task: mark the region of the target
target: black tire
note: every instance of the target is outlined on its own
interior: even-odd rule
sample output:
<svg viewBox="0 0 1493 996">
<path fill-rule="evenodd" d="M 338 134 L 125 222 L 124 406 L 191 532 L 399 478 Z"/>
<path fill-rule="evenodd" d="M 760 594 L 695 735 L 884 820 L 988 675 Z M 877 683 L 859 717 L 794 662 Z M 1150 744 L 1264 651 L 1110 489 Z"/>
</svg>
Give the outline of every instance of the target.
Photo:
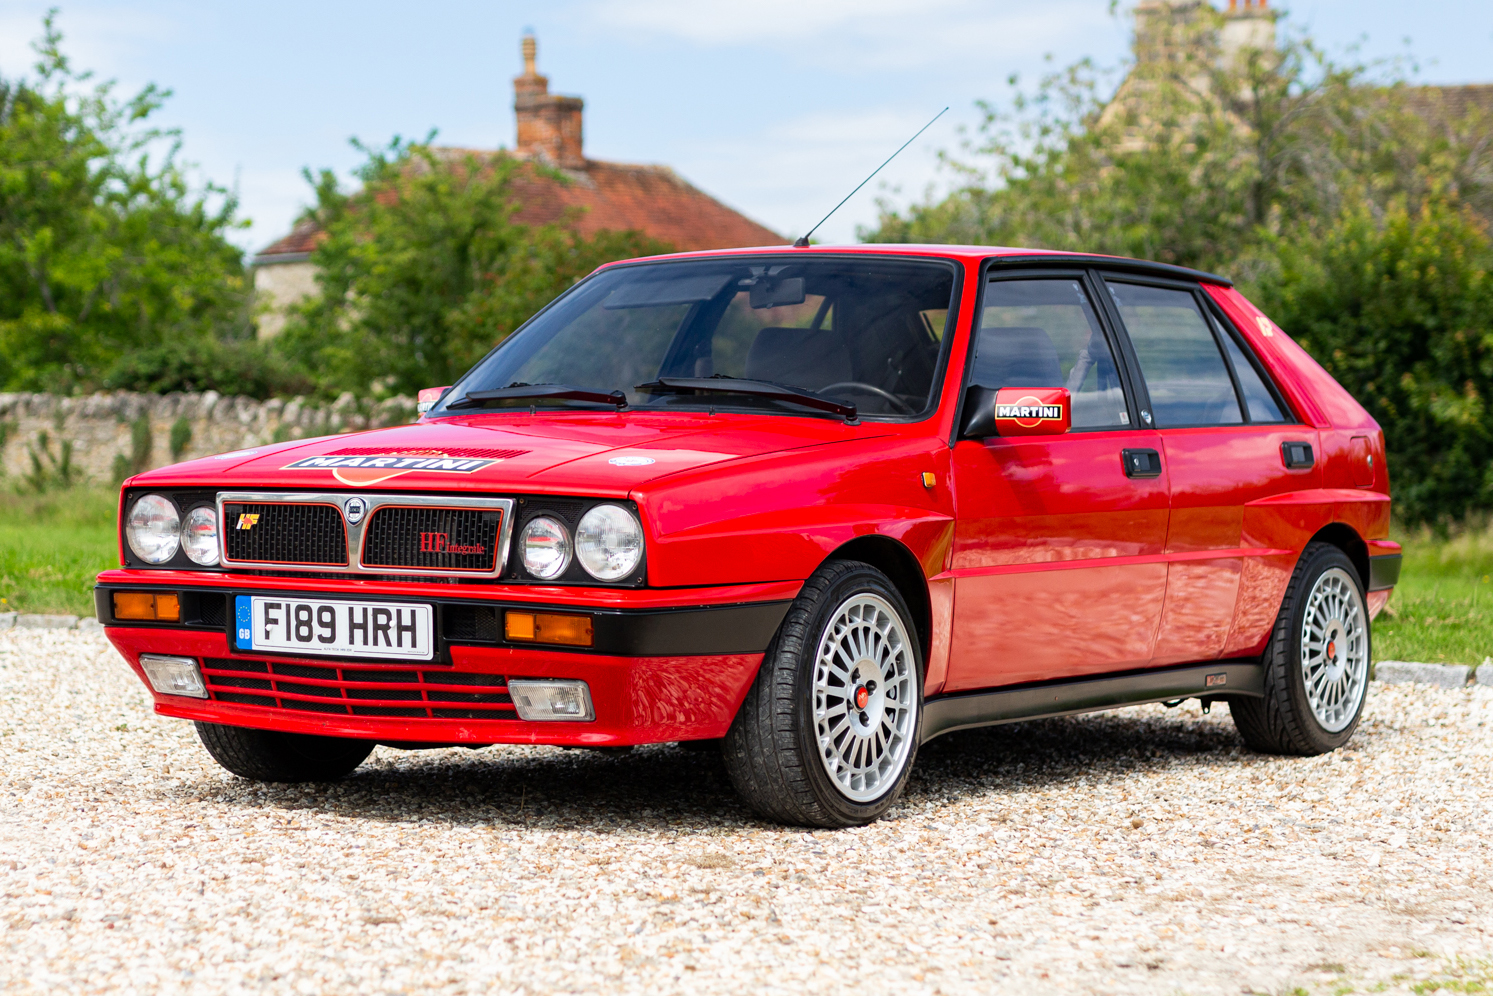
<svg viewBox="0 0 1493 996">
<path fill-rule="evenodd" d="M 376 744 L 371 741 L 260 730 L 200 722 L 195 722 L 200 741 L 218 763 L 233 774 L 253 780 L 285 783 L 331 781 L 341 778 L 355 769 L 369 756 Z"/>
<path fill-rule="evenodd" d="M 1305 548 L 1289 583 L 1264 657 L 1264 698 L 1234 697 L 1229 700 L 1231 716 L 1244 742 L 1253 750 L 1269 754 L 1312 756 L 1335 750 L 1350 739 L 1359 722 L 1367 693 L 1368 663 L 1371 659 L 1370 629 L 1362 579 L 1352 561 L 1336 546 L 1314 542 Z M 1334 730 L 1324 726 L 1314 711 L 1306 689 L 1306 672 L 1302 657 L 1302 629 L 1311 593 L 1327 575 L 1349 581 L 1361 621 L 1363 644 L 1362 684 L 1354 693 L 1357 702 L 1344 707 L 1352 713 L 1346 725 Z"/>
<path fill-rule="evenodd" d="M 863 562 L 835 561 L 825 564 L 808 579 L 769 647 L 757 677 L 723 742 L 723 755 L 731 781 L 744 801 L 763 817 L 786 824 L 830 828 L 864 825 L 880 817 L 894 804 L 905 788 L 921 738 L 923 665 L 919 642 L 905 601 L 884 574 Z M 881 690 L 871 725 L 879 732 L 884 714 L 896 734 L 896 749 L 890 752 L 887 771 L 862 792 L 880 792 L 873 798 L 857 799 L 832 776 L 819 748 L 814 711 L 816 657 L 827 628 L 841 609 L 860 596 L 871 596 L 891 607 L 904 638 L 895 642 L 904 652 L 892 654 L 905 671 Z M 849 707 L 861 684 L 842 697 L 847 725 L 852 712 L 866 724 L 865 706 Z M 847 727 L 840 742 L 852 736 Z M 895 755 L 906 752 L 898 765 Z"/>
</svg>

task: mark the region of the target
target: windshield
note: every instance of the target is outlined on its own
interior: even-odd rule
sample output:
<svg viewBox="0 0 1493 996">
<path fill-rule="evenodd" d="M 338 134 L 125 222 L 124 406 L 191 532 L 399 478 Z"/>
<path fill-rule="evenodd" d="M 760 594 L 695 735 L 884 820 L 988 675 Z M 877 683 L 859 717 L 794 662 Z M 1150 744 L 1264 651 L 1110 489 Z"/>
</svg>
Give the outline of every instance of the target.
<svg viewBox="0 0 1493 996">
<path fill-rule="evenodd" d="M 628 405 L 655 410 L 674 408 L 767 411 L 826 417 L 792 396 L 795 390 L 852 406 L 862 415 L 911 417 L 929 410 L 956 270 L 946 262 L 859 257 L 750 257 L 619 266 L 584 280 L 468 372 L 430 415 L 455 414 L 475 407 L 598 410 L 613 406 L 595 396 L 621 391 Z M 583 390 L 545 394 L 538 386 L 559 385 Z M 794 389 L 774 393 L 764 383 Z M 666 381 L 691 378 L 690 387 Z"/>
</svg>

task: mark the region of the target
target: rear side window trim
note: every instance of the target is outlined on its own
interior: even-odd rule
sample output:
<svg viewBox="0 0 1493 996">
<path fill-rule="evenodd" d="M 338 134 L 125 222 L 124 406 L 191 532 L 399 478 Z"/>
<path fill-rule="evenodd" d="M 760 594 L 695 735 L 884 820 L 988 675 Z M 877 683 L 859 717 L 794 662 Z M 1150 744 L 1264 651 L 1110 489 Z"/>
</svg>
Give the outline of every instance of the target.
<svg viewBox="0 0 1493 996">
<path fill-rule="evenodd" d="M 1193 423 L 1161 426 L 1145 423 L 1150 427 L 1165 429 L 1198 428 L 1227 428 L 1243 425 L 1281 426 L 1303 424 L 1293 408 L 1287 403 L 1275 382 L 1234 327 L 1218 310 L 1197 283 L 1147 277 L 1107 270 L 1097 270 L 1093 273 L 1097 281 L 1107 286 L 1108 282 L 1154 287 L 1188 292 L 1206 320 L 1233 388 L 1242 419 L 1236 423 Z M 1229 353 L 1220 337 L 1229 336 L 1253 368 L 1280 409 L 1296 421 L 1263 422 L 1252 419 L 1246 397 Z M 1144 385 L 1144 372 L 1139 370 L 1139 362 L 1127 329 L 1112 299 L 1106 294 L 1104 299 L 1120 337 L 1124 338 L 1127 353 L 1135 357 L 1138 375 Z M 1149 405 L 1149 390 L 1145 395 Z"/>
<path fill-rule="evenodd" d="M 1240 352 L 1251 366 L 1278 407 L 1288 417 L 1282 422 L 1266 422 L 1256 421 L 1249 415 L 1247 398 L 1243 403 L 1247 424 L 1262 425 L 1301 425 L 1305 424 L 1278 386 L 1271 374 L 1237 328 L 1205 293 L 1200 293 L 1205 313 L 1218 328 L 1218 333 L 1230 337 Z M 1230 368 L 1232 373 L 1232 359 L 1225 350 L 1225 358 L 1230 361 Z M 1239 396 L 1244 399 L 1242 389 Z"/>
</svg>

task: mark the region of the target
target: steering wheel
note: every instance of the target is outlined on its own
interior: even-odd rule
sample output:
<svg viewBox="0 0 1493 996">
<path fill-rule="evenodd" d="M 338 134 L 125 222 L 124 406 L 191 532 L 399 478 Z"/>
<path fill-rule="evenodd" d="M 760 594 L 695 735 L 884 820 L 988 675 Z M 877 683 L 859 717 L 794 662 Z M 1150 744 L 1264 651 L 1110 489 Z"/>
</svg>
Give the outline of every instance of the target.
<svg viewBox="0 0 1493 996">
<path fill-rule="evenodd" d="M 831 393 L 838 389 L 847 389 L 877 396 L 885 400 L 899 414 L 916 414 L 915 410 L 900 398 L 881 388 L 868 383 L 856 381 L 842 381 L 817 389 L 816 393 L 826 394 Z"/>
</svg>

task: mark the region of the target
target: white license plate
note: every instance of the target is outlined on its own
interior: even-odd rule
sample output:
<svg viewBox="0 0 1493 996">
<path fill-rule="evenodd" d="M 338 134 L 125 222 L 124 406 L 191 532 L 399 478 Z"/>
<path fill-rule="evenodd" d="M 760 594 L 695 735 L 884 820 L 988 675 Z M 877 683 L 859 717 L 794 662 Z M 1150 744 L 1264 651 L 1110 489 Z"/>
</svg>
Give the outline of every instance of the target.
<svg viewBox="0 0 1493 996">
<path fill-rule="evenodd" d="M 434 654 L 433 607 L 428 604 L 307 599 L 238 595 L 235 599 L 235 642 L 239 651 L 259 650 L 317 656 L 358 657 L 390 659 L 431 660 Z"/>
</svg>

